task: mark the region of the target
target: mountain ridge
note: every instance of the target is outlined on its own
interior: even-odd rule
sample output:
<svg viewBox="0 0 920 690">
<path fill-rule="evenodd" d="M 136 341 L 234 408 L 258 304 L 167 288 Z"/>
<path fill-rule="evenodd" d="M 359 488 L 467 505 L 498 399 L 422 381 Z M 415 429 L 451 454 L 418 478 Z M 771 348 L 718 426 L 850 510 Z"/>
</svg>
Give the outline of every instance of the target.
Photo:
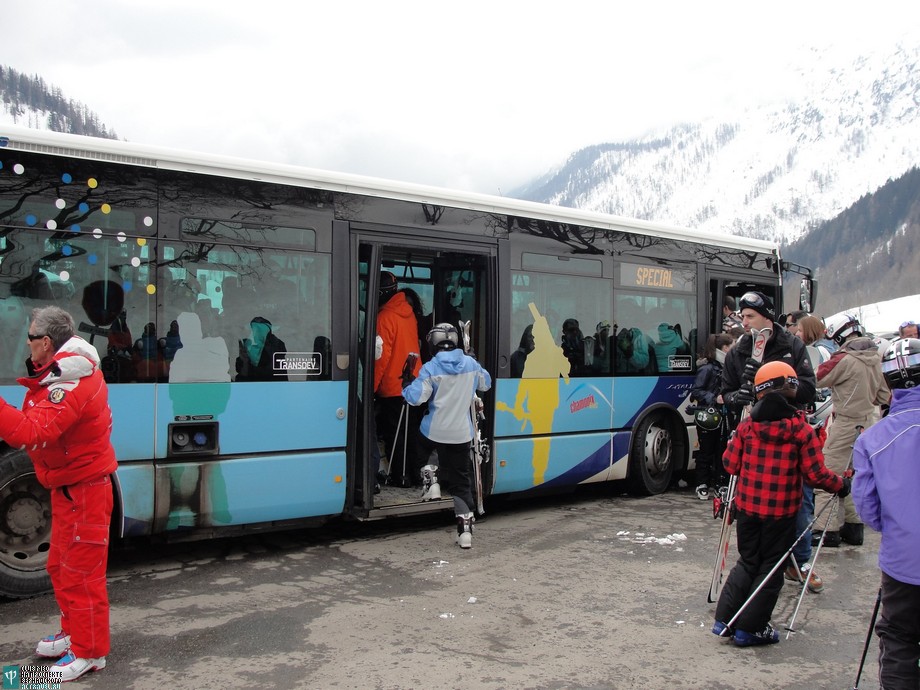
<svg viewBox="0 0 920 690">
<path fill-rule="evenodd" d="M 53 131 L 113 139 L 119 138 L 114 130 L 107 127 L 94 112 L 81 102 L 65 98 L 61 89 L 53 86 L 49 87 L 39 75 L 27 75 L 7 66 L 0 65 L 0 101 L 2 101 L 2 114 L 6 114 L 13 123 L 35 129 L 45 129 Z"/>
<path fill-rule="evenodd" d="M 861 196 L 872 192 L 920 162 L 920 82 L 912 75 L 920 73 L 920 44 L 895 46 L 842 64 L 831 55 L 815 54 L 815 64 L 801 71 L 803 98 L 749 109 L 737 119 L 682 123 L 634 141 L 599 144 L 576 151 L 564 163 L 509 194 L 525 199 L 668 223 L 713 232 L 727 232 L 789 244 L 822 222 L 836 216 Z"/>
</svg>

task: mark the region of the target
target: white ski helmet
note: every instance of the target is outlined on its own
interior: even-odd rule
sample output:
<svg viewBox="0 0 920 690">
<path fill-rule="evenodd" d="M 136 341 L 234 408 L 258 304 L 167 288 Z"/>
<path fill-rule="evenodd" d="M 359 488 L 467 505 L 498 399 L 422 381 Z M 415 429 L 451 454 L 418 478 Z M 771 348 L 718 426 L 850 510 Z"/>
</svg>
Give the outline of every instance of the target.
<svg viewBox="0 0 920 690">
<path fill-rule="evenodd" d="M 849 335 L 854 334 L 861 337 L 864 333 L 862 326 L 856 317 L 852 315 L 843 313 L 830 317 L 826 322 L 826 336 L 841 346 Z"/>
<path fill-rule="evenodd" d="M 902 388 L 910 388 L 920 385 L 920 339 L 906 338 L 894 341 L 883 356 L 881 367 L 886 381 L 891 389 Z"/>
<path fill-rule="evenodd" d="M 459 346 L 459 335 L 457 330 L 451 323 L 439 323 L 432 328 L 427 335 L 426 339 L 429 345 L 430 350 L 433 355 L 442 350 L 453 350 Z"/>
</svg>

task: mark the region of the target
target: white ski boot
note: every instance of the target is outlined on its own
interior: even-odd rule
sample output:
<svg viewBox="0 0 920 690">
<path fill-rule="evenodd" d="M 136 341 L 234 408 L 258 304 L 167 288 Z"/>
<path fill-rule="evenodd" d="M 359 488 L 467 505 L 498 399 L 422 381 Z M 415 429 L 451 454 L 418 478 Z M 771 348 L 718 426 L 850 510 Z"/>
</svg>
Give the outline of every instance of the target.
<svg viewBox="0 0 920 690">
<path fill-rule="evenodd" d="M 422 501 L 437 500 L 441 498 L 440 487 L 436 476 L 437 466 L 429 464 L 421 468 L 421 475 L 423 486 L 423 492 L 421 498 Z"/>
<path fill-rule="evenodd" d="M 474 518 L 472 512 L 457 516 L 457 530 L 458 534 L 456 540 L 459 546 L 464 549 L 471 548 L 472 544 L 472 534 Z"/>
</svg>

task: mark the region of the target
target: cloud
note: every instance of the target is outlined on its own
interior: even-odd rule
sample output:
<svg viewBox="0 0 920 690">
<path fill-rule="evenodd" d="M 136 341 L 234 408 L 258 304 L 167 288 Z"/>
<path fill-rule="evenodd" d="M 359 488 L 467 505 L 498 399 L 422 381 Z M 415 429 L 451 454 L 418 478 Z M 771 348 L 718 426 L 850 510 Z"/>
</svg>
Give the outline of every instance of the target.
<svg viewBox="0 0 920 690">
<path fill-rule="evenodd" d="M 779 98 L 800 86 L 795 68 L 808 70 L 808 48 L 831 45 L 855 52 L 884 36 L 891 41 L 892 15 L 900 26 L 916 26 L 920 10 L 900 5 L 893 16 L 882 1 L 871 13 L 853 3 L 775 1 L 765 12 L 721 0 L 703 5 L 672 1 L 641 4 L 492 0 L 448 4 L 411 0 L 383 3 L 361 0 L 314 3 L 166 0 L 98 0 L 90 4 L 58 0 L 5 0 L 5 63 L 18 70 L 36 74 L 86 105 L 121 136 L 138 142 L 224 153 L 490 192 L 515 187 L 565 159 L 572 151 L 591 144 L 632 139 L 652 128 L 740 110 L 753 102 Z"/>
</svg>

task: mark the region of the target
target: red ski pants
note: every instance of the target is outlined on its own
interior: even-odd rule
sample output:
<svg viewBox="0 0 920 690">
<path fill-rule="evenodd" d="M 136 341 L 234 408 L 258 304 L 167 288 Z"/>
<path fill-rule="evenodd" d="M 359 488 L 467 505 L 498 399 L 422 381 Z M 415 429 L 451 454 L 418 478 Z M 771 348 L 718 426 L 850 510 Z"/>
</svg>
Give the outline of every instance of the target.
<svg viewBox="0 0 920 690">
<path fill-rule="evenodd" d="M 109 607 L 106 583 L 106 574 L 109 543 L 109 529 L 113 504 L 113 496 L 110 476 L 53 489 L 51 493 L 52 515 L 52 531 L 47 568 L 61 613 L 61 629 L 71 636 L 71 650 L 78 658 L 98 658 L 108 654 L 110 646 Z"/>
</svg>

